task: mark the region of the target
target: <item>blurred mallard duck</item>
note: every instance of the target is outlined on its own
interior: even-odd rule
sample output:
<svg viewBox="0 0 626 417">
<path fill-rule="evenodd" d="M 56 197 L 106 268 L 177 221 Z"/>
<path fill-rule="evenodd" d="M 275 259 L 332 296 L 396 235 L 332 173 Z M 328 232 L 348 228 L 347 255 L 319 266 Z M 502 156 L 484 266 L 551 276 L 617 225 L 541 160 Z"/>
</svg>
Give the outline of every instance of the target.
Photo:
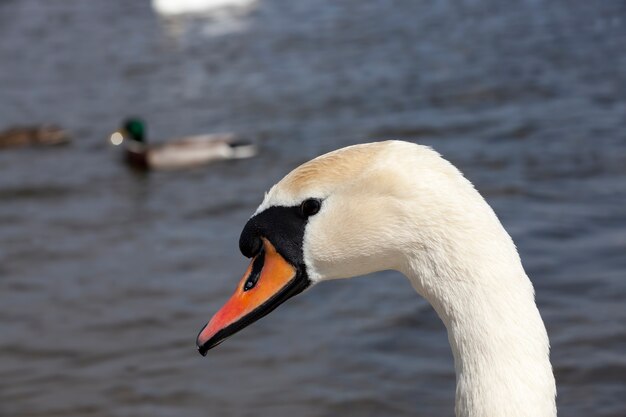
<svg viewBox="0 0 626 417">
<path fill-rule="evenodd" d="M 164 144 L 152 145 L 147 144 L 146 125 L 141 119 L 133 118 L 124 121 L 121 128 L 110 136 L 110 142 L 116 146 L 124 146 L 126 163 L 134 167 L 144 169 L 177 169 L 196 166 L 219 160 L 250 158 L 256 154 L 256 148 L 252 143 L 241 140 L 237 135 L 230 133 L 207 134 L 173 139 Z"/>
<path fill-rule="evenodd" d="M 72 139 L 68 132 L 56 125 L 34 125 L 32 126 L 14 126 L 4 131 L 0 132 L 0 148 L 40 145 L 45 146 L 64 144 L 68 143 Z"/>
</svg>

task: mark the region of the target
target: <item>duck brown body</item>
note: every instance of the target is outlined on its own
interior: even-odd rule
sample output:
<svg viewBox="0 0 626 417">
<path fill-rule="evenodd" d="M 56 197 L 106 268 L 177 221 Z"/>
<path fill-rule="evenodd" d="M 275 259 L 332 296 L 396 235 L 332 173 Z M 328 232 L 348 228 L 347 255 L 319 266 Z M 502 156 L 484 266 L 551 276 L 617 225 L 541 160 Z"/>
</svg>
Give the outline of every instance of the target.
<svg viewBox="0 0 626 417">
<path fill-rule="evenodd" d="M 63 129 L 55 125 L 35 125 L 33 126 L 15 126 L 0 132 L 0 148 L 7 148 L 27 146 L 47 146 L 64 144 L 68 143 L 71 139 L 70 135 Z"/>
</svg>

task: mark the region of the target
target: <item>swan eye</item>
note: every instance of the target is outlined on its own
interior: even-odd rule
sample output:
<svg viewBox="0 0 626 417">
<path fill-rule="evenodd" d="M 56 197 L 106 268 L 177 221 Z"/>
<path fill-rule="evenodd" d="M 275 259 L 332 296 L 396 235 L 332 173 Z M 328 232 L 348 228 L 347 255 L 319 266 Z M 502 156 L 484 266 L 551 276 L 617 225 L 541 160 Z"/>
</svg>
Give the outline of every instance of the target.
<svg viewBox="0 0 626 417">
<path fill-rule="evenodd" d="M 304 201 L 303 201 L 300 207 L 300 210 L 303 217 L 308 217 L 318 213 L 321 207 L 321 201 L 317 199 L 308 199 Z"/>
</svg>

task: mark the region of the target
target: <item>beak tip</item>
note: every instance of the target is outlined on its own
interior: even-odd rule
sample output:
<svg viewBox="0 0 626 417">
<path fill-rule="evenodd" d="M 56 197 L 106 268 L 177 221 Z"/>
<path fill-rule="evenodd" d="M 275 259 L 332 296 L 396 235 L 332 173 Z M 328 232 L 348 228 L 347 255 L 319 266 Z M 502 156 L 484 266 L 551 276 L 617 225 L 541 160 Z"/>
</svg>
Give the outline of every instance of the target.
<svg viewBox="0 0 626 417">
<path fill-rule="evenodd" d="M 202 356 L 206 356 L 207 353 L 210 348 L 209 341 L 210 340 L 203 340 L 202 334 L 208 324 L 205 324 L 199 333 L 196 339 L 196 346 L 198 351 Z"/>
<path fill-rule="evenodd" d="M 201 345 L 202 346 L 197 346 L 198 352 L 199 352 L 201 356 L 205 357 L 207 354 L 208 350 L 205 346 Z"/>
</svg>

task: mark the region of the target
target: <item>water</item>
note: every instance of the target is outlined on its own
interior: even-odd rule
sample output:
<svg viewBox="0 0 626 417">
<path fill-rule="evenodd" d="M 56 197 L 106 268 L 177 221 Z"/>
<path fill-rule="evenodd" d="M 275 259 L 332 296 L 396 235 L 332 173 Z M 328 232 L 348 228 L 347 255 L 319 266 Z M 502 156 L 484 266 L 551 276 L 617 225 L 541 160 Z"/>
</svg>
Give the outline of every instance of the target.
<svg viewBox="0 0 626 417">
<path fill-rule="evenodd" d="M 292 168 L 318 154 L 347 144 L 394 137 L 431 145 L 460 167 L 490 202 L 517 243 L 550 335 L 562 417 L 626 415 L 626 78 L 626 8 L 622 2 L 546 2 L 538 0 L 504 4 L 496 1 L 389 2 L 261 0 L 246 10 L 224 10 L 199 18 L 161 19 L 147 2 L 6 0 L 0 1 L 0 124 L 58 122 L 76 134 L 75 144 L 64 148 L 11 150 L 0 153 L 0 416 L 333 416 L 453 416 L 454 373 L 445 330 L 431 308 L 395 273 L 322 285 L 296 298 L 201 359 L 193 345 L 197 331 L 230 294 L 248 262 L 237 251 L 238 234 L 267 189 Z M 128 114 L 144 115 L 156 140 L 191 133 L 232 130 L 256 139 L 263 150 L 259 158 L 175 173 L 136 174 L 122 166 L 104 138 Z"/>
</svg>

